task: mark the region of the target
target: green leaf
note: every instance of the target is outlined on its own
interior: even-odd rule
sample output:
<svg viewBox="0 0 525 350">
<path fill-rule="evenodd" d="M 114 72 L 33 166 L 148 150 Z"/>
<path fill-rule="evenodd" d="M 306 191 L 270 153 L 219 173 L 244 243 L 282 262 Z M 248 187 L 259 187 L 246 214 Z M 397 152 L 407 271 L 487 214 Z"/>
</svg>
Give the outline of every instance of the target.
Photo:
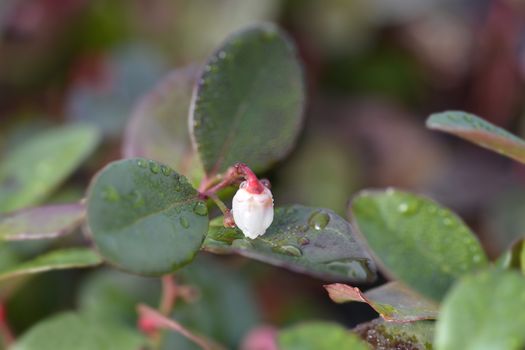
<svg viewBox="0 0 525 350">
<path fill-rule="evenodd" d="M 122 152 L 125 158 L 140 157 L 156 160 L 176 169 L 183 174 L 188 174 L 188 167 L 194 154 L 188 132 L 188 113 L 194 84 L 200 71 L 198 66 L 192 65 L 172 72 L 159 82 L 147 95 L 142 98 L 135 108 L 125 131 L 122 148 Z"/>
<path fill-rule="evenodd" d="M 360 335 L 361 338 L 366 340 L 374 349 L 396 349 L 431 350 L 434 336 L 435 321 L 421 321 L 404 323 L 392 322 L 388 322 L 382 319 L 376 319 L 372 321 L 358 325 L 353 331 Z"/>
<path fill-rule="evenodd" d="M 29 240 L 36 239 L 55 238 L 69 233 L 79 226 L 84 217 L 85 211 L 84 205 L 79 203 L 71 204 L 55 205 L 26 209 L 6 214 L 0 214 L 0 240 Z"/>
<path fill-rule="evenodd" d="M 357 335 L 339 325 L 334 323 L 317 321 L 318 322 L 306 322 L 286 329 L 279 332 L 278 339 L 279 350 L 330 350 L 334 349 L 343 350 L 363 350 L 370 349 Z"/>
<path fill-rule="evenodd" d="M 506 156 L 522 163 L 525 163 L 525 140 L 522 139 L 492 124 L 487 121 L 472 114 L 460 111 L 448 111 L 431 115 L 427 120 L 426 124 L 428 128 L 438 130 L 452 134 L 470 141 L 478 145 Z"/>
<path fill-rule="evenodd" d="M 236 228 L 224 228 L 220 218 L 210 225 L 210 230 L 203 246 L 205 250 L 217 253 L 235 253 L 274 265 L 284 267 L 295 271 L 325 278 L 362 282 L 374 280 L 376 276 L 375 271 L 375 266 L 372 259 L 357 240 L 349 223 L 328 209 L 312 208 L 296 205 L 276 209 L 273 223 L 264 235 L 254 240 L 246 239 L 240 230 Z"/>
<path fill-rule="evenodd" d="M 98 142 L 99 135 L 96 129 L 84 126 L 67 126 L 43 132 L 31 140 L 21 145 L 6 156 L 0 164 L 0 212 L 12 211 L 32 205 L 41 201 L 74 171 L 87 157 L 94 149 Z"/>
<path fill-rule="evenodd" d="M 487 258 L 478 240 L 458 216 L 427 198 L 388 188 L 386 191 L 363 191 L 353 199 L 351 208 L 355 222 L 386 273 L 403 282 L 408 286 L 433 299 L 440 300 L 458 277 L 487 265 Z"/>
<path fill-rule="evenodd" d="M 209 59 L 196 89 L 191 110 L 191 127 L 198 151 L 206 173 L 211 174 L 220 173 L 236 162 L 245 162 L 255 171 L 265 170 L 273 163 L 287 155 L 294 143 L 301 125 L 304 105 L 304 83 L 301 68 L 294 48 L 288 37 L 274 26 L 269 24 L 263 24 L 246 29 L 229 37 Z"/>
<path fill-rule="evenodd" d="M 525 347 L 525 293 L 525 279 L 518 272 L 491 270 L 467 277 L 458 282 L 444 300 L 436 328 L 436 339 L 435 343 L 438 350 L 457 349 L 486 349 L 519 350 Z"/>
<path fill-rule="evenodd" d="M 147 275 L 157 276 L 173 272 L 191 261 L 200 248 L 208 227 L 208 212 L 205 203 L 199 199 L 197 191 L 188 183 L 187 179 L 164 165 L 153 161 L 138 158 L 118 161 L 108 165 L 93 179 L 88 191 L 87 204 L 87 220 L 96 245 L 105 259 L 111 263 L 130 272 Z"/>
<path fill-rule="evenodd" d="M 525 274 L 525 238 L 519 240 L 512 244 L 510 248 L 504 253 L 499 257 L 495 263 L 496 266 L 502 269 L 515 269 L 520 270 Z"/>
<path fill-rule="evenodd" d="M 111 350 L 115 349 L 122 350 L 137 350 L 145 345 L 145 341 L 142 336 L 126 328 L 113 324 L 90 320 L 79 314 L 71 312 L 64 312 L 49 318 L 39 323 L 32 328 L 21 337 L 12 348 L 12 350 L 69 350 L 73 349 L 78 350 Z"/>
<path fill-rule="evenodd" d="M 0 271 L 0 281 L 22 275 L 38 273 L 52 270 L 89 267 L 99 265 L 102 261 L 98 254 L 90 249 L 84 248 L 70 248 L 68 249 L 58 250 L 47 253 L 30 260 L 7 268 Z"/>
<path fill-rule="evenodd" d="M 157 305 L 160 298 L 161 290 L 160 280 L 138 276 L 112 269 L 96 269 L 82 282 L 78 296 L 78 304 L 81 312 L 92 319 L 102 320 L 114 322 L 119 322 L 131 326 L 135 326 L 137 321 L 137 313 L 136 308 L 139 303 L 145 303 L 152 306 Z"/>
<path fill-rule="evenodd" d="M 408 322 L 437 318 L 438 305 L 432 301 L 425 298 L 405 286 L 399 282 L 391 282 L 363 293 L 358 288 L 343 284 L 336 283 L 324 286 L 332 300 L 338 303 L 342 303 L 354 301 L 367 303 L 387 321 Z"/>
</svg>

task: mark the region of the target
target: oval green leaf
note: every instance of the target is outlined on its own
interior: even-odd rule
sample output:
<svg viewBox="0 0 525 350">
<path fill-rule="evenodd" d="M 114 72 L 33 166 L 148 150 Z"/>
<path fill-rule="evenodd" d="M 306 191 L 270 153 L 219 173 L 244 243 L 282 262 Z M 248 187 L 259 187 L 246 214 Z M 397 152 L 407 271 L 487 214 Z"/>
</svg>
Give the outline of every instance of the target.
<svg viewBox="0 0 525 350">
<path fill-rule="evenodd" d="M 374 349 L 396 349 L 431 350 L 434 336 L 435 321 L 420 321 L 404 323 L 394 322 L 389 322 L 379 318 L 359 325 L 352 330 L 356 333 L 359 334 L 361 338 L 366 340 Z"/>
<path fill-rule="evenodd" d="M 137 158 L 114 162 L 105 167 L 93 180 L 88 191 L 87 204 L 87 221 L 96 245 L 103 257 L 111 263 L 128 271 L 140 274 L 156 276 L 171 273 L 191 261 L 200 248 L 208 228 L 208 214 L 206 205 L 198 196 L 198 192 L 190 185 L 185 177 L 178 174 L 168 167 L 155 161 Z"/>
<path fill-rule="evenodd" d="M 250 258 L 290 269 L 297 272 L 309 274 L 323 278 L 343 280 L 358 282 L 368 282 L 374 280 L 376 276 L 376 269 L 372 259 L 355 237 L 351 225 L 331 210 L 295 205 L 276 209 L 273 223 L 264 235 L 254 240 L 246 239 L 240 230 L 236 228 L 226 228 L 222 226 L 222 218 L 214 221 L 203 246 L 205 250 L 217 253 L 226 253 L 233 252 Z"/>
<path fill-rule="evenodd" d="M 481 118 L 472 114 L 460 111 L 448 111 L 431 115 L 427 120 L 426 124 L 428 128 L 437 130 L 449 133 L 465 139 L 478 145 L 506 156 L 522 163 L 525 163 L 525 140 L 520 138 L 501 128 L 496 126 Z"/>
<path fill-rule="evenodd" d="M 268 168 L 271 164 L 287 155 L 294 143 L 299 131 L 302 121 L 305 90 L 301 67 L 294 48 L 288 37 L 274 26 L 269 24 L 263 24 L 246 29 L 229 37 L 211 57 L 205 66 L 194 95 L 190 114 L 194 140 L 206 173 L 211 174 L 220 173 L 236 162 L 246 162 L 255 172 Z"/>
<path fill-rule="evenodd" d="M 84 126 L 67 126 L 43 132 L 31 140 L 23 144 L 8 154 L 0 164 L 0 212 L 12 211 L 32 205 L 41 201 L 75 170 L 95 148 L 99 139 L 99 134 L 96 129 Z"/>
<path fill-rule="evenodd" d="M 74 312 L 64 312 L 49 318 L 39 323 L 32 328 L 21 337 L 12 348 L 12 350 L 69 350 L 73 349 L 78 350 L 110 350 L 114 349 L 125 350 L 136 350 L 145 346 L 146 341 L 141 335 L 127 328 L 110 323 L 92 320 Z"/>
<path fill-rule="evenodd" d="M 157 84 L 150 93 L 143 97 L 135 108 L 125 131 L 122 149 L 124 158 L 141 157 L 156 160 L 172 167 L 182 173 L 187 174 L 186 168 L 192 163 L 193 152 L 188 130 L 188 114 L 194 85 L 200 71 L 198 66 L 192 65 L 172 72 Z"/>
<path fill-rule="evenodd" d="M 39 273 L 52 270 L 78 268 L 90 267 L 98 265 L 103 262 L 100 256 L 90 249 L 84 248 L 69 248 L 50 252 L 37 257 L 33 259 L 7 268 L 0 271 L 0 281 L 8 279 L 22 275 Z"/>
<path fill-rule="evenodd" d="M 438 312 L 438 305 L 434 302 L 425 298 L 397 281 L 391 282 L 370 290 L 364 293 L 358 288 L 343 284 L 337 283 L 324 286 L 332 300 L 337 303 L 342 303 L 354 301 L 367 303 L 384 319 L 388 321 L 401 322 L 408 322 L 431 319 L 436 319 Z"/>
<path fill-rule="evenodd" d="M 493 270 L 495 271 L 485 271 L 474 276 L 469 276 L 460 281 L 445 298 L 436 328 L 436 349 L 440 350 L 465 349 L 488 349 L 519 350 L 525 347 L 525 289 L 525 279 L 518 272 Z"/>
<path fill-rule="evenodd" d="M 318 322 L 306 322 L 286 329 L 279 332 L 278 339 L 279 349 L 284 350 L 330 350 L 334 349 L 345 350 L 366 350 L 371 348 L 355 334 L 335 323 L 316 321 Z"/>
<path fill-rule="evenodd" d="M 439 301 L 457 278 L 469 272 L 479 269 L 487 264 L 487 258 L 477 238 L 457 215 L 427 198 L 394 189 L 384 191 L 363 191 L 352 200 L 351 209 L 354 220 L 386 274 L 405 283 L 405 284 L 426 296 Z"/>
<path fill-rule="evenodd" d="M 71 232 L 81 224 L 85 214 L 85 208 L 83 204 L 77 203 L 72 204 L 54 205 L 25 209 L 6 214 L 0 214 L 0 240 L 21 240 L 44 239 L 56 238 Z"/>
</svg>

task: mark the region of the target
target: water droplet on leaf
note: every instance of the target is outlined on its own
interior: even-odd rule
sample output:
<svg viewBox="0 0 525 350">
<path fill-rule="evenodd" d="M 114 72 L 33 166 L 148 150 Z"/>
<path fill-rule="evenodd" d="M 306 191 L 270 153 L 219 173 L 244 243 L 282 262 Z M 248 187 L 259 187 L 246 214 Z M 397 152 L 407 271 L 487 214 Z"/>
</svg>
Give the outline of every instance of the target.
<svg viewBox="0 0 525 350">
<path fill-rule="evenodd" d="M 161 167 L 161 171 L 163 175 L 168 176 L 170 176 L 172 174 L 172 170 L 166 166 L 162 165 Z"/>
<path fill-rule="evenodd" d="M 275 252 L 282 254 L 291 256 L 298 257 L 302 255 L 302 253 L 301 249 L 295 246 L 290 244 L 285 244 L 287 245 L 277 246 L 272 249 Z"/>
<path fill-rule="evenodd" d="M 147 168 L 147 164 L 145 160 L 140 159 L 138 160 L 137 161 L 137 165 L 142 168 Z"/>
<path fill-rule="evenodd" d="M 107 201 L 112 202 L 116 202 L 120 200 L 120 196 L 116 188 L 112 186 L 106 186 L 103 191 L 102 193 L 102 197 Z"/>
<path fill-rule="evenodd" d="M 193 210 L 195 214 L 202 216 L 204 216 L 208 214 L 208 210 L 206 204 L 202 202 L 197 202 L 194 207 Z"/>
<path fill-rule="evenodd" d="M 150 161 L 149 166 L 151 172 L 155 174 L 159 173 L 160 169 L 160 167 L 156 162 Z"/>
<path fill-rule="evenodd" d="M 317 211 L 311 215 L 308 222 L 310 227 L 314 228 L 316 230 L 321 230 L 325 228 L 328 224 L 330 220 L 330 218 L 328 214 L 322 211 Z"/>
<path fill-rule="evenodd" d="M 189 228 L 190 225 L 188 219 L 182 216 L 179 220 L 182 227 L 185 228 Z"/>
<path fill-rule="evenodd" d="M 304 246 L 305 245 L 309 244 L 310 242 L 310 240 L 306 237 L 301 237 L 297 239 L 299 244 Z"/>
<path fill-rule="evenodd" d="M 253 247 L 252 243 L 249 241 L 245 239 L 234 239 L 231 245 L 234 248 L 245 249 L 249 249 Z"/>
</svg>

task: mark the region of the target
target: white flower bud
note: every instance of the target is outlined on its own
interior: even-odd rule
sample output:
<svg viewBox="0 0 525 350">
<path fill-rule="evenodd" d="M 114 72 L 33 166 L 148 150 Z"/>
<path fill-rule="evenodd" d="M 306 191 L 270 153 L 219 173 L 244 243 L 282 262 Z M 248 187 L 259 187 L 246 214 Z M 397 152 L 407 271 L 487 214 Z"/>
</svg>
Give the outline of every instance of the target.
<svg viewBox="0 0 525 350">
<path fill-rule="evenodd" d="M 246 237 L 253 239 L 264 234 L 266 230 L 272 223 L 274 214 L 273 207 L 273 199 L 271 191 L 267 188 L 261 185 L 263 189 L 261 193 L 254 193 L 249 191 L 246 182 L 243 182 L 233 198 L 232 205 L 233 218 L 234 218 L 236 224 Z"/>
</svg>

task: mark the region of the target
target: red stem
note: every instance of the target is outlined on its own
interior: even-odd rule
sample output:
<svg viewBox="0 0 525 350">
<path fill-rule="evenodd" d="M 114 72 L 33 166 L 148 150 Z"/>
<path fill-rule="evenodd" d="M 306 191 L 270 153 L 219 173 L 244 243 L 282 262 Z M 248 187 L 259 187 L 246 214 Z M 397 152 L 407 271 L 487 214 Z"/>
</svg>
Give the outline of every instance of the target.
<svg viewBox="0 0 525 350">
<path fill-rule="evenodd" d="M 12 332 L 8 324 L 6 315 L 5 306 L 3 302 L 0 302 L 0 334 L 4 342 L 5 347 L 7 348 L 13 343 L 14 339 L 13 333 Z"/>
</svg>

